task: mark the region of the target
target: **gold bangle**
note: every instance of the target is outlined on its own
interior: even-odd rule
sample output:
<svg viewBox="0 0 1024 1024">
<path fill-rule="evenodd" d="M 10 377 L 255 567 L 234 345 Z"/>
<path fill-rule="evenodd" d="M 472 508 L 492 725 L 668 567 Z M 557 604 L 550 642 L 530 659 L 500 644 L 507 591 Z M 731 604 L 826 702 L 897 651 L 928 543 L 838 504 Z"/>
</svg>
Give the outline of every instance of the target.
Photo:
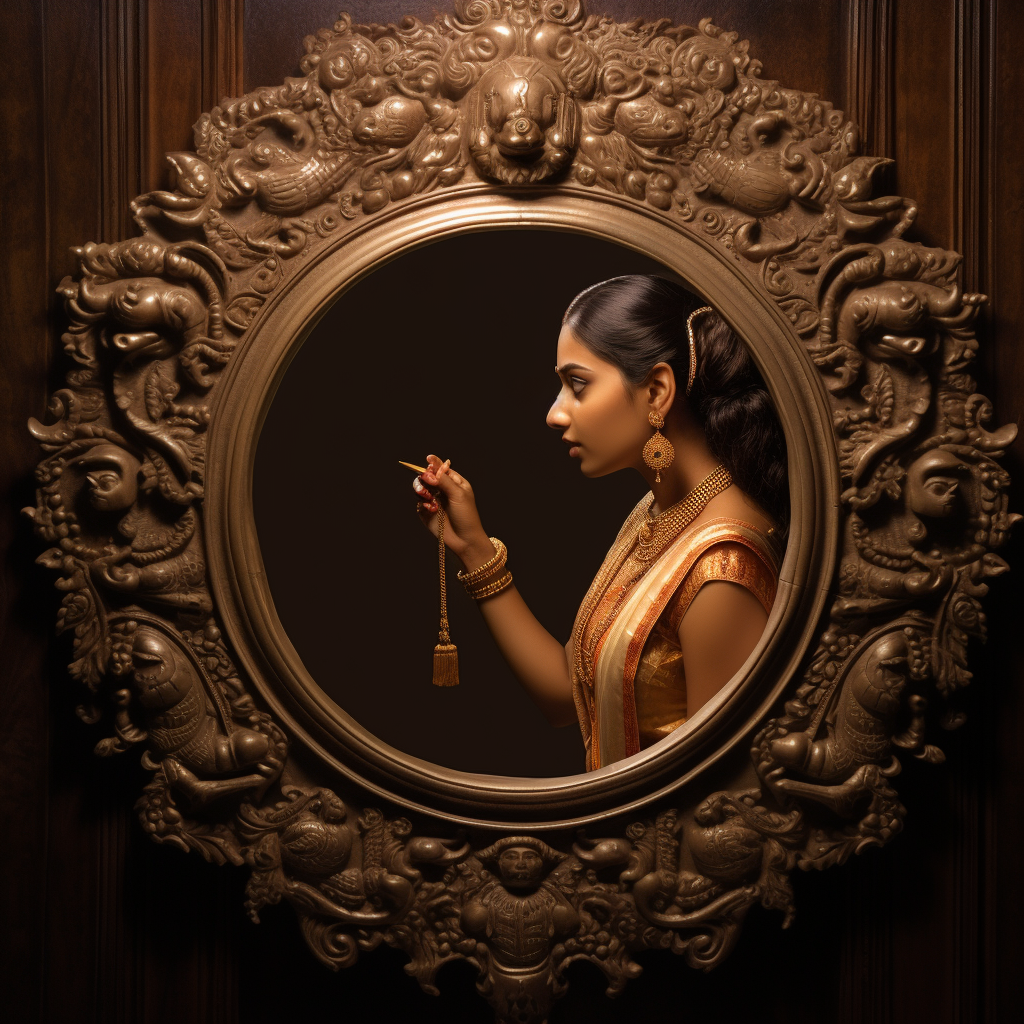
<svg viewBox="0 0 1024 1024">
<path fill-rule="evenodd" d="M 489 539 L 495 547 L 495 555 L 484 564 L 472 570 L 467 571 L 463 570 L 457 573 L 458 580 L 467 586 L 482 580 L 491 575 L 498 569 L 504 566 L 507 556 L 507 548 L 497 537 L 490 537 Z"/>
<path fill-rule="evenodd" d="M 474 590 L 467 590 L 471 597 L 478 601 L 496 594 L 508 587 L 513 581 L 511 572 L 507 571 L 500 578 L 491 582 L 480 585 Z"/>
<path fill-rule="evenodd" d="M 511 577 L 510 573 L 505 567 L 503 560 L 494 571 L 485 577 L 470 583 L 464 583 L 464 587 L 467 593 L 472 597 L 476 599 L 480 596 L 483 590 L 492 586 L 496 583 L 504 581 L 506 577 Z"/>
<path fill-rule="evenodd" d="M 511 583 L 512 579 L 511 572 L 505 574 L 498 579 L 488 584 L 480 586 L 479 588 L 469 593 L 475 600 L 479 600 L 492 594 L 497 593 Z"/>
</svg>

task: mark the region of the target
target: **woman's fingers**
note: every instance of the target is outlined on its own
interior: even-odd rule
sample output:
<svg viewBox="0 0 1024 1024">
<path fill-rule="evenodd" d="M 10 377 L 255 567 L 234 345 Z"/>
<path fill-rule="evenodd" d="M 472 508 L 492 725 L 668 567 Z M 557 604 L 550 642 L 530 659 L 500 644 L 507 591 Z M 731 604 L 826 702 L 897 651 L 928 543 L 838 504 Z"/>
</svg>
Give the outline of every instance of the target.
<svg viewBox="0 0 1024 1024">
<path fill-rule="evenodd" d="M 450 459 L 443 463 L 431 462 L 431 467 L 419 477 L 422 482 L 430 487 L 438 489 L 449 495 L 456 493 L 461 486 L 462 478 L 457 476 L 450 468 Z M 432 458 L 436 460 L 436 457 L 428 457 L 428 461 Z"/>
<path fill-rule="evenodd" d="M 431 512 L 439 511 L 438 497 L 444 495 L 447 499 L 462 493 L 466 485 L 465 480 L 451 468 L 451 459 L 442 462 L 434 453 L 427 456 L 428 469 L 414 479 L 413 488 L 421 500 L 422 505 Z"/>
<path fill-rule="evenodd" d="M 434 492 L 427 487 L 421 482 L 419 476 L 413 480 L 413 488 L 420 500 L 417 504 L 417 511 L 421 513 L 425 512 L 431 515 L 438 510 L 438 506 Z"/>
</svg>

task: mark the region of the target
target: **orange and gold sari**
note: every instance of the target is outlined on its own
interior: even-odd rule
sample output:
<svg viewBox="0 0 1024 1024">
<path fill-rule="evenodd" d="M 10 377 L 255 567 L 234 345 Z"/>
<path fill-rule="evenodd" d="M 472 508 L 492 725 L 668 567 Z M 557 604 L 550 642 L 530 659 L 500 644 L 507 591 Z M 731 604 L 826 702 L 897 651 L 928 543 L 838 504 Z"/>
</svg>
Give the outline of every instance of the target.
<svg viewBox="0 0 1024 1024">
<path fill-rule="evenodd" d="M 635 753 L 678 728 L 687 718 L 685 677 L 677 625 L 702 584 L 716 579 L 734 582 L 752 591 L 768 612 L 774 602 L 781 554 L 774 538 L 739 520 L 721 517 L 683 530 L 647 563 L 636 562 L 637 537 L 655 496 L 649 492 L 627 518 L 583 601 L 574 626 L 570 647 L 573 657 L 573 693 L 586 750 L 586 769 L 591 771 Z"/>
</svg>

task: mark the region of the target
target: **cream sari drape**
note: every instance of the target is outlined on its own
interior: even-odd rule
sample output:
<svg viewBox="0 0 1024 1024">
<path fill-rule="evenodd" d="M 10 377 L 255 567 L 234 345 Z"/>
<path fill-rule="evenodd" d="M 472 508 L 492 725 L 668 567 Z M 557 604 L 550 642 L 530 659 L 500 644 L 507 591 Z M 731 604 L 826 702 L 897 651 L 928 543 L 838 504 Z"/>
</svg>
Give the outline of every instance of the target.
<svg viewBox="0 0 1024 1024">
<path fill-rule="evenodd" d="M 614 617 L 597 641 L 592 672 L 581 671 L 585 666 L 573 665 L 573 687 L 587 754 L 587 770 L 593 770 L 638 752 L 640 747 L 634 688 L 634 681 L 641 653 L 657 620 L 698 560 L 715 544 L 730 542 L 743 544 L 778 571 L 778 554 L 769 538 L 750 525 L 734 519 L 719 518 L 685 530 L 667 546 L 629 590 Z M 611 548 L 580 610 L 574 630 L 582 634 L 602 595 L 593 589 L 607 590 L 609 572 L 613 576 L 635 545 L 636 530 L 623 529 Z M 645 511 L 653 500 L 653 495 L 637 506 L 625 525 L 639 527 L 638 510 Z"/>
</svg>

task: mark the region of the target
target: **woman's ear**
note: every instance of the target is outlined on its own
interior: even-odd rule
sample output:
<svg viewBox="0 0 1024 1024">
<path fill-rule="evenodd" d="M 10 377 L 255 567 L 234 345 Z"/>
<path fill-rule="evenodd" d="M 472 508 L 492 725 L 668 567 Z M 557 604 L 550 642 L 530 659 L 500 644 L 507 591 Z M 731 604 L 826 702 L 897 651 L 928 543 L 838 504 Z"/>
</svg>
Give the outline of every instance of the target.
<svg viewBox="0 0 1024 1024">
<path fill-rule="evenodd" d="M 676 384 L 674 372 L 670 365 L 665 362 L 659 362 L 651 369 L 645 388 L 645 393 L 648 405 L 666 418 L 675 401 L 676 395 Z"/>
</svg>

